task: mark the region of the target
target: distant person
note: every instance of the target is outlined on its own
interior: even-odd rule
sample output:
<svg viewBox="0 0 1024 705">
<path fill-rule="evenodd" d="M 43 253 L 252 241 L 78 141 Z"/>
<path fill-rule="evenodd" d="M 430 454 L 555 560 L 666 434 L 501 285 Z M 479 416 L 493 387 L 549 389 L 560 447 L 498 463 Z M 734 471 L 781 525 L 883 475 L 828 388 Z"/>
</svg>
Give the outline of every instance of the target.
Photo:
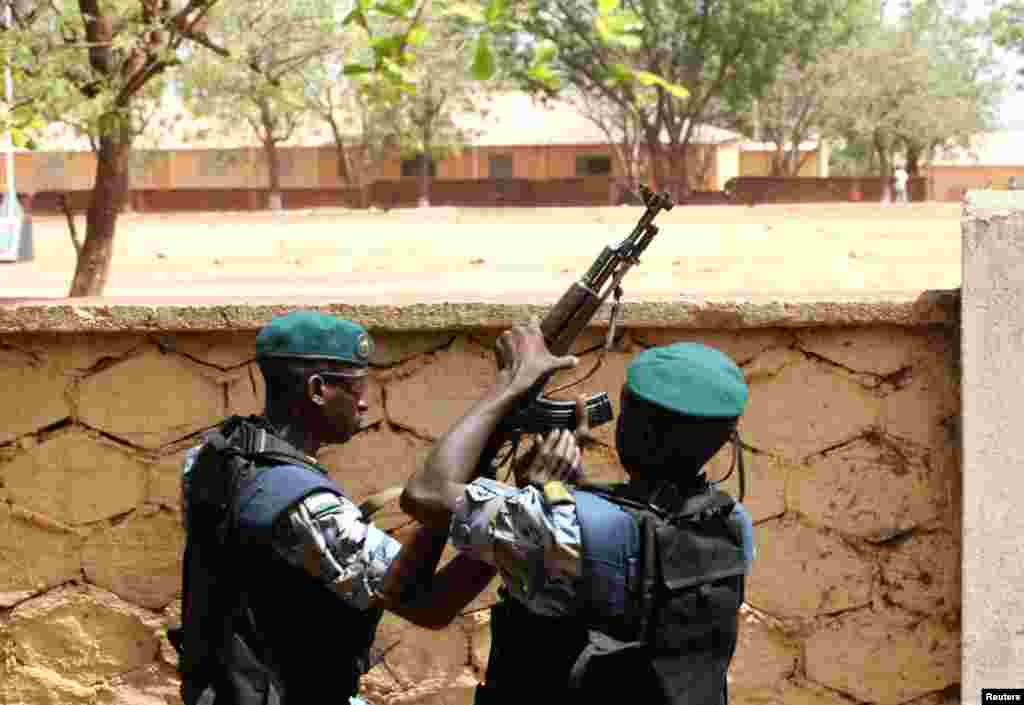
<svg viewBox="0 0 1024 705">
<path fill-rule="evenodd" d="M 1007 189 L 1012 191 L 1014 190 L 1018 190 L 1018 185 L 1016 176 L 1011 175 L 1008 179 Z"/>
<path fill-rule="evenodd" d="M 894 201 L 898 203 L 909 203 L 907 188 L 909 177 L 903 166 L 898 166 L 893 175 L 894 193 Z"/>
</svg>

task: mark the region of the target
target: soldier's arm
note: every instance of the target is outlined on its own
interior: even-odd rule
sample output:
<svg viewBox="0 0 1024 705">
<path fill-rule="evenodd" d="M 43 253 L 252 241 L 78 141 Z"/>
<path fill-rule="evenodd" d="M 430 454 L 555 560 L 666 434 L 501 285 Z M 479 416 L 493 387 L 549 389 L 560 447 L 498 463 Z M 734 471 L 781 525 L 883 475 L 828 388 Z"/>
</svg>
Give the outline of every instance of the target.
<svg viewBox="0 0 1024 705">
<path fill-rule="evenodd" d="M 526 325 L 517 325 L 500 336 L 496 345 L 499 367 L 494 384 L 483 396 L 435 445 L 425 464 L 410 479 L 401 498 L 402 509 L 426 526 L 441 530 L 447 529 L 451 515 L 464 491 L 464 486 L 475 478 L 483 451 L 502 418 L 513 410 L 516 400 L 543 376 L 554 371 L 574 366 L 577 361 L 573 356 L 554 357 L 547 349 L 538 321 L 535 317 Z"/>
<path fill-rule="evenodd" d="M 446 531 L 454 510 L 468 483 L 474 479 L 480 458 L 490 437 L 495 431 L 501 419 L 512 410 L 517 394 L 507 384 L 499 380 L 435 444 L 426 462 L 411 477 L 401 497 L 402 510 L 426 526 Z"/>
<path fill-rule="evenodd" d="M 425 528 L 418 529 L 402 544 L 371 524 L 364 522 L 358 508 L 348 500 L 328 492 L 318 492 L 304 499 L 283 516 L 275 528 L 274 547 L 289 562 L 322 581 L 345 603 L 362 610 L 383 607 L 421 626 L 436 629 L 447 624 L 486 587 L 495 574 L 494 569 L 468 556 L 459 556 L 434 576 L 448 533 Z"/>
<path fill-rule="evenodd" d="M 468 485 L 452 484 L 463 492 L 452 504 L 451 539 L 461 554 L 434 576 L 449 531 L 422 526 L 406 541 L 388 571 L 377 599 L 379 604 L 421 626 L 438 627 L 446 625 L 487 586 L 499 567 L 508 585 L 512 574 L 521 577 L 533 571 L 525 580 L 536 585 L 545 583 L 548 575 L 576 575 L 578 568 L 578 528 L 570 494 L 562 488 L 562 497 L 545 496 L 534 486 L 518 489 L 492 481 L 479 479 Z M 581 456 L 572 432 L 556 431 L 535 446 L 517 473 L 522 484 L 539 486 L 550 480 L 575 480 L 580 476 Z M 525 562 L 523 548 L 539 559 Z M 576 413 L 583 413 L 581 400 Z"/>
</svg>

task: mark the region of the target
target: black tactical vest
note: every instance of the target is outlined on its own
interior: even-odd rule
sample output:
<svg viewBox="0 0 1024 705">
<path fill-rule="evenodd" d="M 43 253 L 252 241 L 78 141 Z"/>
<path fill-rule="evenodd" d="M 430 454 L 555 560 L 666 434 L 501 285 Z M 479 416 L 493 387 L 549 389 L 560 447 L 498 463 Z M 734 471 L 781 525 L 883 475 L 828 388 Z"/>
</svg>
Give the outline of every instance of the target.
<svg viewBox="0 0 1024 705">
<path fill-rule="evenodd" d="M 198 456 L 188 494 L 199 501 L 190 502 L 183 582 L 183 625 L 174 638 L 179 649 L 183 700 L 190 705 L 215 692 L 215 705 L 299 705 L 331 699 L 344 702 L 358 690 L 359 678 L 367 669 L 369 651 L 382 611 L 360 611 L 347 605 L 318 580 L 283 560 L 270 545 L 275 521 L 301 498 L 322 490 L 344 497 L 344 492 L 319 468 L 286 443 L 268 435 L 259 425 L 235 418 L 227 437 L 214 433 L 202 449 L 211 457 Z M 226 480 L 218 486 L 214 471 L 221 462 Z"/>
<path fill-rule="evenodd" d="M 709 489 L 664 509 L 628 499 L 624 485 L 574 492 L 582 537 L 582 574 L 577 586 L 580 609 L 573 617 L 554 618 L 535 615 L 507 594 L 491 611 L 492 644 L 485 684 L 478 689 L 476 703 L 482 705 L 531 702 L 540 697 L 546 702 L 595 702 L 623 696 L 629 703 L 688 705 L 725 705 L 727 698 L 726 673 L 736 646 L 739 607 L 743 602 L 746 567 L 743 532 L 731 513 L 735 502 L 725 493 Z"/>
</svg>

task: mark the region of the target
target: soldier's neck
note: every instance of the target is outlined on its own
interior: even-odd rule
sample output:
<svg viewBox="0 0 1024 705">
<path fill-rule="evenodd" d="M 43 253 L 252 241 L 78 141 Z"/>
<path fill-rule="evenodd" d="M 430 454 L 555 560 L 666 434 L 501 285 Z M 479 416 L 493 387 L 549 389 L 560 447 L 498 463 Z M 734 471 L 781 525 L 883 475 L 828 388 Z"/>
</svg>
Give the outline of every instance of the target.
<svg viewBox="0 0 1024 705">
<path fill-rule="evenodd" d="M 263 415 L 274 429 L 277 437 L 287 442 L 314 460 L 318 451 L 322 444 L 318 436 L 295 415 L 287 412 L 281 412 L 268 407 Z"/>
<path fill-rule="evenodd" d="M 697 476 L 687 479 L 683 482 L 676 482 L 674 489 L 664 478 L 646 477 L 639 475 L 631 475 L 627 484 L 632 495 L 649 499 L 663 492 L 674 492 L 683 496 L 688 496 L 706 488 L 706 479 L 704 473 L 700 472 Z"/>
</svg>

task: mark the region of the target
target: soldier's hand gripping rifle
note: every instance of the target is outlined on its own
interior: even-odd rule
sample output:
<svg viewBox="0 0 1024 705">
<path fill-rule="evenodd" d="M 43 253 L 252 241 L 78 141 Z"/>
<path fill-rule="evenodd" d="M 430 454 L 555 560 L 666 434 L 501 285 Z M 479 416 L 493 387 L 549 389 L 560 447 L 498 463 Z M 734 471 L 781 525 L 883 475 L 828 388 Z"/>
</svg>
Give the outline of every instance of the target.
<svg viewBox="0 0 1024 705">
<path fill-rule="evenodd" d="M 621 282 L 659 231 L 652 221 L 660 211 L 673 209 L 674 203 L 666 192 L 656 193 L 641 184 L 640 191 L 646 208 L 630 235 L 617 245 L 606 246 L 582 278 L 572 284 L 541 322 L 540 327 L 549 351 L 556 356 L 568 354 L 575 340 L 589 324 L 603 303 L 614 293 L 617 301 L 621 295 Z M 486 473 L 491 475 L 514 455 L 520 437 L 525 434 L 545 433 L 556 428 L 574 429 L 578 426 L 575 402 L 550 400 L 543 396 L 543 391 L 551 375 L 538 381 L 523 397 L 517 408 L 503 419 L 482 458 Z M 613 413 L 608 393 L 602 392 L 586 398 L 585 406 L 590 429 L 611 421 Z M 511 450 L 499 461 L 494 462 L 500 446 L 512 442 Z M 609 341 L 614 332 L 609 329 Z"/>
</svg>

